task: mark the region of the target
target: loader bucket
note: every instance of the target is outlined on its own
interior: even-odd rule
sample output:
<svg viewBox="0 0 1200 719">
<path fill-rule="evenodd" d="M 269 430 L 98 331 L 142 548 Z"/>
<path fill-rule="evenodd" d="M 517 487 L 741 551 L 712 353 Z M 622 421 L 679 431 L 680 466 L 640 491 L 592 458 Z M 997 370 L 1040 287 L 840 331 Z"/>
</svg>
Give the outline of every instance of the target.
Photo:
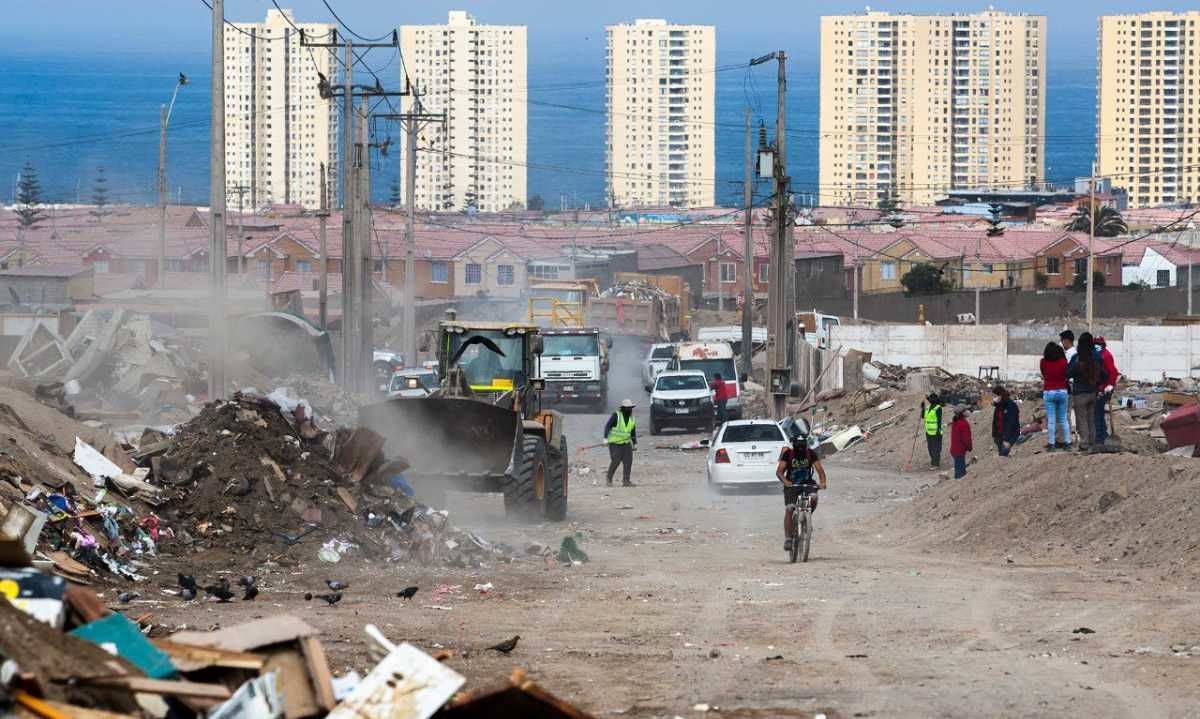
<svg viewBox="0 0 1200 719">
<path fill-rule="evenodd" d="M 390 458 L 402 457 L 410 463 L 412 474 L 432 476 L 503 476 L 508 470 L 519 429 L 519 415 L 512 410 L 472 399 L 440 397 L 425 398 L 398 398 L 362 407 L 359 414 L 359 423 L 385 437 L 384 453 Z"/>
</svg>

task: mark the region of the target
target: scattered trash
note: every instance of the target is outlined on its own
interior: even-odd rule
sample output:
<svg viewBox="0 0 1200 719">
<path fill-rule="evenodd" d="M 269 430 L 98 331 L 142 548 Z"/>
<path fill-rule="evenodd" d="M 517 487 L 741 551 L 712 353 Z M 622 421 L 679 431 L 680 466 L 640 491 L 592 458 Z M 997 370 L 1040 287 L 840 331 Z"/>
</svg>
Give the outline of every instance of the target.
<svg viewBox="0 0 1200 719">
<path fill-rule="evenodd" d="M 1095 630 L 1088 627 L 1078 627 L 1071 632 L 1074 634 L 1092 634 L 1096 633 Z"/>
<path fill-rule="evenodd" d="M 488 583 L 476 584 L 474 587 L 475 591 L 482 595 L 485 595 L 491 592 L 495 588 L 491 582 L 486 582 Z"/>
<path fill-rule="evenodd" d="M 587 562 L 589 559 L 588 555 L 580 548 L 574 536 L 568 536 L 563 538 L 557 556 L 557 560 L 561 563 L 567 564 Z"/>
</svg>

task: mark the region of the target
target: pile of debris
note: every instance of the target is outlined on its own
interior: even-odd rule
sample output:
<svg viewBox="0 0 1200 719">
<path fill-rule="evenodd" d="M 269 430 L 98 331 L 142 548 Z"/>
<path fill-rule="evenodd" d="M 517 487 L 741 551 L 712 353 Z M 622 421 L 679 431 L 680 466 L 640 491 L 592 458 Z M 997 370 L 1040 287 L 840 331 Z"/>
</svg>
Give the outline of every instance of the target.
<svg viewBox="0 0 1200 719">
<path fill-rule="evenodd" d="M 665 304 L 678 303 L 678 298 L 665 290 L 652 284 L 638 280 L 623 280 L 600 292 L 599 296 L 603 298 L 612 298 L 616 297 L 627 298 L 639 302 L 650 302 L 659 301 Z"/>
<path fill-rule="evenodd" d="M 0 710 L 7 716 L 36 717 L 137 716 L 224 719 L 382 719 L 401 715 L 418 719 L 449 717 L 539 716 L 586 719 L 588 715 L 549 694 L 515 670 L 509 684 L 493 689 L 462 692 L 466 679 L 443 662 L 454 657 L 451 651 L 432 656 L 408 643 L 394 645 L 373 625 L 365 628 L 375 653 L 382 657 L 365 677 L 353 671 L 339 677 L 332 674 L 317 630 L 294 616 L 275 616 L 213 631 L 179 631 L 167 636 L 147 637 L 146 616 L 132 619 L 107 607 L 99 595 L 30 566 L 27 555 L 0 552 L 0 576 L 14 588 L 0 603 Z"/>
<path fill-rule="evenodd" d="M 22 538 L 26 550 L 48 561 L 60 575 L 81 581 L 113 576 L 136 582 L 198 552 L 212 553 L 216 562 L 237 564 L 289 557 L 337 562 L 349 551 L 373 558 L 465 567 L 512 560 L 517 551 L 449 524 L 447 513 L 416 502 L 403 473 L 408 464 L 402 459 L 385 460 L 382 437 L 364 428 L 326 432 L 313 420 L 311 405 L 283 389 L 264 396 L 237 393 L 231 400 L 209 403 L 198 416 L 169 433 L 147 428 L 129 447 L 110 443 L 99 450 L 77 437 L 69 460 L 51 444 L 36 448 L 33 436 L 11 444 L 12 450 L 0 458 L 0 517 L 13 522 L 9 535 Z M 0 416 L 0 424 L 20 425 L 19 416 Z"/>
</svg>

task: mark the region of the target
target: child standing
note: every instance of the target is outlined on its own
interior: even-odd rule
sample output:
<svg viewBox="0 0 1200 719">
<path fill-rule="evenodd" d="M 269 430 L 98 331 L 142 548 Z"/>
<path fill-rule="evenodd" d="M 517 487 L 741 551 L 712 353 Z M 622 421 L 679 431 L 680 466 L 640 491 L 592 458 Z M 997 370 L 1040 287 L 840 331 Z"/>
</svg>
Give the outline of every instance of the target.
<svg viewBox="0 0 1200 719">
<path fill-rule="evenodd" d="M 950 451 L 954 464 L 954 477 L 957 481 L 966 475 L 966 460 L 967 454 L 973 451 L 971 429 L 967 417 L 968 409 L 961 405 L 954 408 L 953 420 L 951 426 L 951 436 Z"/>
</svg>

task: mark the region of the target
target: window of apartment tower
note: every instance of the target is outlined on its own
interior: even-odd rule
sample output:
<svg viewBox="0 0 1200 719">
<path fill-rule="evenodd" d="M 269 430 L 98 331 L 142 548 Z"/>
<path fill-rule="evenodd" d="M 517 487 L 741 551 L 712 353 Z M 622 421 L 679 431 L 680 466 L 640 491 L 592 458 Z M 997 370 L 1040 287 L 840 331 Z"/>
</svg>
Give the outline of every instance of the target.
<svg viewBox="0 0 1200 719">
<path fill-rule="evenodd" d="M 497 284 L 501 286 L 512 286 L 515 281 L 515 277 L 514 266 L 510 264 L 502 264 L 497 266 Z"/>
<path fill-rule="evenodd" d="M 464 270 L 464 280 L 466 285 L 476 285 L 481 284 L 482 278 L 482 267 L 477 263 L 466 263 Z"/>
</svg>

